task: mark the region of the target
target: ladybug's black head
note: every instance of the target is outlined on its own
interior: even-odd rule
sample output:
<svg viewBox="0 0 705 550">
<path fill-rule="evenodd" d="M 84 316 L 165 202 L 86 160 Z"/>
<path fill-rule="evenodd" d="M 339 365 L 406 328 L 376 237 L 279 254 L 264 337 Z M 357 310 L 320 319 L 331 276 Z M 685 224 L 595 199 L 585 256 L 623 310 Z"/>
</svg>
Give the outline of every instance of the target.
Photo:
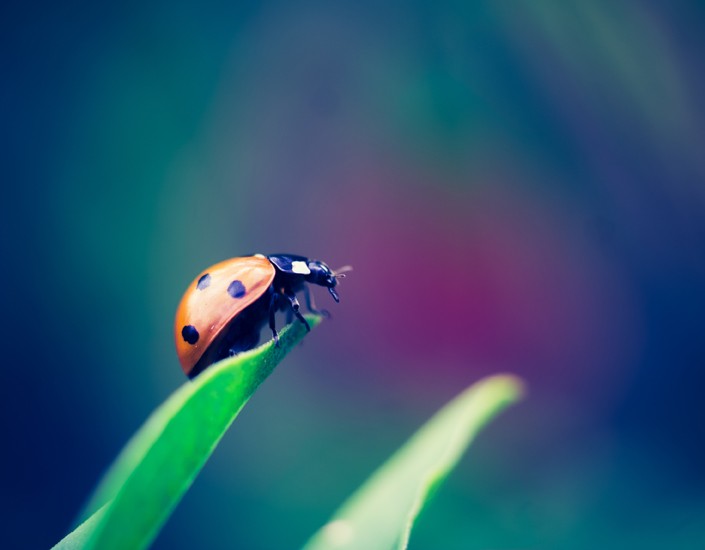
<svg viewBox="0 0 705 550">
<path fill-rule="evenodd" d="M 350 267 L 343 268 L 337 272 L 334 272 L 323 262 L 315 260 L 309 260 L 307 265 L 311 272 L 304 277 L 307 282 L 321 286 L 328 287 L 329 291 L 337 303 L 339 298 L 334 288 L 338 283 L 338 279 L 346 276 L 341 272 L 351 269 Z"/>
<path fill-rule="evenodd" d="M 310 271 L 304 278 L 307 282 L 321 286 L 328 287 L 331 294 L 338 303 L 339 300 L 334 288 L 337 284 L 337 278 L 331 269 L 323 262 L 315 260 L 309 260 L 307 264 Z"/>
</svg>

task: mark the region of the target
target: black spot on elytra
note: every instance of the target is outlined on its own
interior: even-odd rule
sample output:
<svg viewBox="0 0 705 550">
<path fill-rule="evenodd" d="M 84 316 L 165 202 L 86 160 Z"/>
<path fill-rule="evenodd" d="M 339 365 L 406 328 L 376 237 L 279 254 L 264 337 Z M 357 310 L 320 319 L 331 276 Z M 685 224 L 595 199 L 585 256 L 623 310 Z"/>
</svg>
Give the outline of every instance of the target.
<svg viewBox="0 0 705 550">
<path fill-rule="evenodd" d="M 188 326 L 184 326 L 181 332 L 184 340 L 186 343 L 193 345 L 197 343 L 199 339 L 199 334 L 195 327 L 191 325 L 186 325 Z"/>
<path fill-rule="evenodd" d="M 210 285 L 211 279 L 210 275 L 207 273 L 201 277 L 198 281 L 197 285 L 197 289 L 202 290 L 206 288 Z"/>
<path fill-rule="evenodd" d="M 228 294 L 233 298 L 242 298 L 246 293 L 245 287 L 242 282 L 238 280 L 234 280 L 229 286 L 227 290 Z"/>
</svg>

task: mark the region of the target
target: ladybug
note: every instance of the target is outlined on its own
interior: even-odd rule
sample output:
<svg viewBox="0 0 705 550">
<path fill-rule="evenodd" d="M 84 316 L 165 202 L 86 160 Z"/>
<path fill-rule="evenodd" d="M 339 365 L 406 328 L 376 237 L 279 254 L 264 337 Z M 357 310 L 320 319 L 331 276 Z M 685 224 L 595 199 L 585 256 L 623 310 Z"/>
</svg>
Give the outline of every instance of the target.
<svg viewBox="0 0 705 550">
<path fill-rule="evenodd" d="M 287 323 L 295 316 L 310 330 L 308 323 L 301 313 L 296 293 L 303 290 L 307 307 L 310 312 L 328 316 L 327 311 L 317 311 L 306 282 L 326 287 L 337 303 L 339 298 L 335 290 L 339 278 L 346 277 L 342 272 L 352 268 L 346 267 L 334 272 L 324 263 L 301 256 L 280 254 L 266 256 L 259 254 L 253 256 L 233 258 L 217 264 L 200 274 L 187 289 L 177 310 L 175 322 L 175 338 L 178 357 L 185 374 L 192 379 L 210 365 L 222 359 L 254 348 L 259 342 L 261 328 L 268 321 L 277 347 L 279 343 L 274 314 L 279 310 L 287 311 Z"/>
</svg>

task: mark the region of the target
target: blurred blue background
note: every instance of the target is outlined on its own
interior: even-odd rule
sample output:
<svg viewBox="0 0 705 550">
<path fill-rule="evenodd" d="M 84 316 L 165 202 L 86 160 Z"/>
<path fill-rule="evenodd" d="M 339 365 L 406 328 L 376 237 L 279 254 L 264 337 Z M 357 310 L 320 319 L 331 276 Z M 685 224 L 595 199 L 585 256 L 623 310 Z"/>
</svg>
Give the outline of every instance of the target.
<svg viewBox="0 0 705 550">
<path fill-rule="evenodd" d="M 156 541 L 154 549 L 281 549 L 299 547 L 350 493 L 441 405 L 483 375 L 509 370 L 529 381 L 529 399 L 497 420 L 479 439 L 418 521 L 410 549 L 553 548 L 702 548 L 705 544 L 705 458 L 703 393 L 705 357 L 705 11 L 701 2 L 542 2 L 537 0 L 461 2 L 31 2 L 0 7 L 0 182 L 2 381 L 1 385 L 0 522 L 4 548 L 49 548 L 65 534 L 100 475 L 152 410 L 185 381 L 171 340 L 173 316 L 183 290 L 202 269 L 227 258 L 255 252 L 300 254 L 356 269 L 340 286 L 340 305 L 316 292 L 333 316 L 290 355 L 247 405 Z"/>
</svg>

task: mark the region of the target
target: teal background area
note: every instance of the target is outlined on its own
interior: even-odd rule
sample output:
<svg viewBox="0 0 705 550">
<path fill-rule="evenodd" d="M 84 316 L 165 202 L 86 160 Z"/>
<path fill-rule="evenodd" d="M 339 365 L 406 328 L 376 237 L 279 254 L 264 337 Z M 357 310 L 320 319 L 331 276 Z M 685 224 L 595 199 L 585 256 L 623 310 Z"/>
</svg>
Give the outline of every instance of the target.
<svg viewBox="0 0 705 550">
<path fill-rule="evenodd" d="M 526 0 L 462 2 L 241 2 L 5 3 L 0 10 L 0 217 L 2 376 L 0 387 L 0 529 L 3 548 L 49 548 L 64 536 L 104 470 L 153 409 L 185 381 L 173 345 L 173 317 L 183 291 L 199 272 L 218 261 L 255 252 L 301 254 L 355 270 L 340 284 L 340 305 L 315 288 L 318 303 L 333 313 L 272 375 L 244 409 L 154 544 L 154 549 L 271 550 L 300 547 L 346 497 L 438 408 L 481 376 L 506 370 L 526 378 L 530 395 L 483 433 L 419 519 L 411 537 L 411 550 L 552 548 L 693 549 L 705 546 L 705 408 L 702 397 L 705 361 L 705 11 L 699 2 L 555 2 Z"/>
</svg>

